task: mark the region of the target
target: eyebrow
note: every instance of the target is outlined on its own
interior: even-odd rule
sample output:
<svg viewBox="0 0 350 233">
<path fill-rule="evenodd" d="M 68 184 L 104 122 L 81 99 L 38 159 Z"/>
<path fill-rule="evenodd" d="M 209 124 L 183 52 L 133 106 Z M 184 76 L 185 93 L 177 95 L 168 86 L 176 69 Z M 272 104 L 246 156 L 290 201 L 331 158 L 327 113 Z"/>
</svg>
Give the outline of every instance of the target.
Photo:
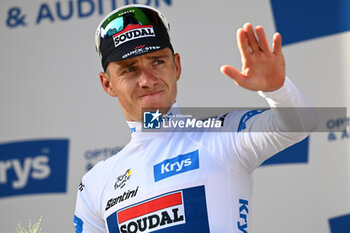
<svg viewBox="0 0 350 233">
<path fill-rule="evenodd" d="M 147 56 L 147 59 L 151 60 L 155 60 L 163 58 L 167 58 L 169 56 L 165 55 L 158 55 L 156 56 Z"/>
<path fill-rule="evenodd" d="M 124 68 L 132 66 L 137 63 L 137 61 L 134 61 L 130 62 L 125 62 L 118 64 L 121 68 Z"/>
<path fill-rule="evenodd" d="M 136 59 L 135 61 L 127 62 L 125 61 L 118 64 L 120 68 L 124 68 L 133 66 L 134 65 L 138 62 Z M 157 55 L 153 56 L 147 56 L 146 59 L 150 60 L 154 60 L 163 59 L 168 57 L 168 55 Z"/>
</svg>

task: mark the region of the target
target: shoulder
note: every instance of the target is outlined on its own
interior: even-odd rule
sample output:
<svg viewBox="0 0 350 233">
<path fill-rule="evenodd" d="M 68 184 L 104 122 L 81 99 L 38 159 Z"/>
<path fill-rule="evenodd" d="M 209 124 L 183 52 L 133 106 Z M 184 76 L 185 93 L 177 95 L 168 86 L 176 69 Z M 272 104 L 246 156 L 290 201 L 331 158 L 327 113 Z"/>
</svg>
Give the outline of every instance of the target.
<svg viewBox="0 0 350 233">
<path fill-rule="evenodd" d="M 97 189 L 98 190 L 102 191 L 104 186 L 107 181 L 107 179 L 106 178 L 113 168 L 119 154 L 119 153 L 111 157 L 100 161 L 86 173 L 83 175 L 82 180 L 81 182 L 85 189 L 87 189 L 91 191 L 96 194 Z"/>
<path fill-rule="evenodd" d="M 243 109 L 236 109 L 233 111 L 226 113 L 221 113 L 215 118 L 221 122 L 221 127 L 219 131 L 220 133 L 225 132 L 231 133 L 234 132 L 239 132 L 242 127 L 245 123 L 248 120 L 252 117 L 260 113 L 260 111 L 258 110 L 253 110 L 245 109 L 241 108 Z"/>
<path fill-rule="evenodd" d="M 133 147 L 133 143 L 130 142 L 123 147 L 122 147 L 113 155 L 109 157 L 99 161 L 83 176 L 83 179 L 91 181 L 96 180 L 101 181 L 100 179 L 107 174 L 113 170 L 113 169 L 118 162 L 119 164 L 121 159 L 122 161 L 126 154 L 128 154 Z"/>
</svg>

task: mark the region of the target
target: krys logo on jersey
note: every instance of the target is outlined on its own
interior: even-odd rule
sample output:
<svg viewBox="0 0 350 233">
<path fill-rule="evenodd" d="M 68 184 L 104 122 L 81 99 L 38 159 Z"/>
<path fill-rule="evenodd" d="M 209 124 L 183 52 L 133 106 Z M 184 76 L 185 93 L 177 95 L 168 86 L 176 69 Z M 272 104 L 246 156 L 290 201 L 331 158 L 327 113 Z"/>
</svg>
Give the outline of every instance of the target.
<svg viewBox="0 0 350 233">
<path fill-rule="evenodd" d="M 23 141 L 0 144 L 0 198 L 5 197 L 19 195 L 41 193 L 57 193 L 66 192 L 67 176 L 68 148 L 69 143 L 68 139 L 49 139 L 45 140 L 41 140 Z"/>
<path fill-rule="evenodd" d="M 169 177 L 193 170 L 198 169 L 199 167 L 199 155 L 198 150 L 197 150 L 184 154 L 182 154 L 170 159 L 167 159 L 153 166 L 154 176 L 155 182 L 165 179 Z"/>
</svg>

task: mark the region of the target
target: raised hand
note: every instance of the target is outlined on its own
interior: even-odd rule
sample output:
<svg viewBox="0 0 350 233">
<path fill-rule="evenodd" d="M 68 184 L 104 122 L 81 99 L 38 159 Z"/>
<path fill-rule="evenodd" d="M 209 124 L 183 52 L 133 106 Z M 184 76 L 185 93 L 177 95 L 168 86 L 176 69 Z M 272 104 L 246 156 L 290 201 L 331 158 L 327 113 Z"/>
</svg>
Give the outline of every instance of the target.
<svg viewBox="0 0 350 233">
<path fill-rule="evenodd" d="M 282 39 L 279 33 L 274 34 L 273 39 L 272 52 L 269 46 L 269 44 L 262 26 L 255 27 L 256 37 L 251 23 L 246 23 L 243 28 L 237 29 L 237 42 L 240 52 L 242 65 L 241 72 L 229 65 L 223 65 L 220 69 L 222 73 L 233 79 L 236 84 L 237 85 L 249 90 L 256 91 L 273 91 L 278 89 L 283 85 L 285 77 L 285 63 L 282 51 Z"/>
</svg>

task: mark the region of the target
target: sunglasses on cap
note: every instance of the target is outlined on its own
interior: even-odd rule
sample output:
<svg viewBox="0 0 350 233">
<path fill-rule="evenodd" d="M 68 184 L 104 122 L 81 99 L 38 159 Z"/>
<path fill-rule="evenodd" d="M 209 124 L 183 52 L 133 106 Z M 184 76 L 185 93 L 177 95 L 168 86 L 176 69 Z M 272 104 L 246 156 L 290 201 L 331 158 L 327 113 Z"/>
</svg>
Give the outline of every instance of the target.
<svg viewBox="0 0 350 233">
<path fill-rule="evenodd" d="M 170 26 L 164 15 L 156 9 L 144 5 L 134 4 L 132 5 L 128 5 L 117 9 L 113 11 L 104 18 L 101 22 L 97 28 L 95 36 L 95 44 L 97 52 L 101 57 L 101 49 L 100 51 L 101 40 L 111 37 L 116 34 L 124 30 L 128 25 L 133 24 L 148 25 L 152 25 L 163 24 L 167 30 L 168 34 L 170 34 Z"/>
</svg>

